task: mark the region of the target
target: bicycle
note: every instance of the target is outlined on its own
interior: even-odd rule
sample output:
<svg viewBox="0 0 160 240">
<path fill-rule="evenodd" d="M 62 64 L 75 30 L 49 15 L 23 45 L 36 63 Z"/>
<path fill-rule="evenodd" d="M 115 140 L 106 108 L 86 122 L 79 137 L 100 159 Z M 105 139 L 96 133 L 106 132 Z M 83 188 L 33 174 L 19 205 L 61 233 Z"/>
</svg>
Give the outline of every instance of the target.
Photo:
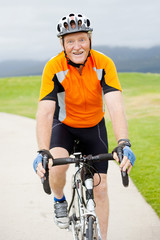
<svg viewBox="0 0 160 240">
<path fill-rule="evenodd" d="M 101 240 L 101 236 L 99 224 L 98 219 L 95 212 L 95 205 L 93 191 L 94 186 L 93 177 L 93 170 L 92 163 L 95 162 L 114 160 L 113 155 L 110 153 L 105 154 L 101 154 L 94 156 L 90 155 L 86 156 L 76 150 L 79 143 L 78 141 L 75 141 L 75 145 L 73 155 L 68 158 L 58 158 L 53 160 L 53 166 L 69 164 L 75 164 L 75 172 L 72 178 L 72 198 L 68 209 L 69 219 L 69 226 L 68 230 L 72 231 L 73 239 L 76 240 Z M 51 190 L 49 185 L 47 168 L 48 160 L 47 155 L 44 154 L 42 163 L 44 168 L 46 169 L 46 173 L 44 178 L 42 180 L 44 190 L 47 194 L 51 194 Z M 128 186 L 129 180 L 127 172 L 122 172 L 122 181 L 124 186 Z M 121 152 L 118 153 L 121 162 L 123 156 Z M 83 194 L 85 190 L 85 195 Z"/>
</svg>

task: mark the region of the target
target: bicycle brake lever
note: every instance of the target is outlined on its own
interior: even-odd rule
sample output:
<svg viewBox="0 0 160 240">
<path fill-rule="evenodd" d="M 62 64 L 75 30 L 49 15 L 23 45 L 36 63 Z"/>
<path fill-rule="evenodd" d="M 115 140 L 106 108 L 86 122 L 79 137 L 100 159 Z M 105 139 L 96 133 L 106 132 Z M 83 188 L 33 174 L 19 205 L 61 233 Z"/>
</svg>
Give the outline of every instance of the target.
<svg viewBox="0 0 160 240">
<path fill-rule="evenodd" d="M 127 171 L 128 170 L 124 171 L 123 172 L 123 167 L 121 170 L 122 182 L 125 187 L 127 187 L 129 184 L 129 179 Z M 119 158 L 121 164 L 123 157 L 123 149 L 120 147 L 118 147 L 117 150 L 117 154 Z"/>
<path fill-rule="evenodd" d="M 48 155 L 46 154 L 44 154 L 42 162 L 43 167 L 45 170 L 46 171 L 43 178 L 41 178 L 41 183 L 42 181 L 44 191 L 48 194 L 51 194 L 51 191 L 49 183 L 49 179 L 48 164 Z"/>
<path fill-rule="evenodd" d="M 48 158 L 47 160 L 47 156 L 46 153 L 43 157 L 42 161 L 42 165 L 45 170 L 46 171 L 47 171 L 47 164 Z M 46 174 L 45 172 L 44 177 L 41 178 L 41 181 L 43 185 L 46 175 Z"/>
</svg>

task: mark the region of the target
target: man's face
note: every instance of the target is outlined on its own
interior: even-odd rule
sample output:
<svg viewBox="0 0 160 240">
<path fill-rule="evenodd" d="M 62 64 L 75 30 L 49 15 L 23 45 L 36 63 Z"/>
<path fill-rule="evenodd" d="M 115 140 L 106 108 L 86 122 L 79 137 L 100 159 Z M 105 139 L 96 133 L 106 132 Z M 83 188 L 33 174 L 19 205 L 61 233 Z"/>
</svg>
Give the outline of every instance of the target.
<svg viewBox="0 0 160 240">
<path fill-rule="evenodd" d="M 88 34 L 89 33 L 81 32 L 77 32 L 79 33 L 74 33 L 64 36 L 64 45 L 67 56 L 72 62 L 79 64 L 83 64 L 85 61 L 87 57 L 90 50 L 90 40 Z"/>
</svg>

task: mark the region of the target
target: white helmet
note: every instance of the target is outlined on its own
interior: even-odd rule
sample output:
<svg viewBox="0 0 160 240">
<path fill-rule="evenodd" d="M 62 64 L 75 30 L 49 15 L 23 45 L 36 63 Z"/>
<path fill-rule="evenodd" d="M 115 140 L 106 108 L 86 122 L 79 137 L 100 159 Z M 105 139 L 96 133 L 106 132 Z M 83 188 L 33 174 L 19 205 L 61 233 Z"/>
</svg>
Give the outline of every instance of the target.
<svg viewBox="0 0 160 240">
<path fill-rule="evenodd" d="M 60 37 L 70 33 L 83 32 L 92 32 L 93 30 L 94 29 L 90 27 L 90 20 L 86 17 L 81 14 L 76 14 L 72 13 L 68 15 L 67 16 L 62 18 L 59 22 L 57 26 L 58 33 L 57 36 Z"/>
</svg>

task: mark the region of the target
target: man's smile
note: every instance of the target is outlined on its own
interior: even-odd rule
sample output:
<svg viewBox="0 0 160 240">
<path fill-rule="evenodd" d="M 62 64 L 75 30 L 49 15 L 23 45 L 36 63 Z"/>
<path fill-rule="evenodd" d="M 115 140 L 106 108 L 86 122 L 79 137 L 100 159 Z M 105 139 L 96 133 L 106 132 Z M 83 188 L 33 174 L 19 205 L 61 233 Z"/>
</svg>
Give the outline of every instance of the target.
<svg viewBox="0 0 160 240">
<path fill-rule="evenodd" d="M 74 55 L 82 55 L 84 53 L 82 52 L 73 52 Z"/>
</svg>

